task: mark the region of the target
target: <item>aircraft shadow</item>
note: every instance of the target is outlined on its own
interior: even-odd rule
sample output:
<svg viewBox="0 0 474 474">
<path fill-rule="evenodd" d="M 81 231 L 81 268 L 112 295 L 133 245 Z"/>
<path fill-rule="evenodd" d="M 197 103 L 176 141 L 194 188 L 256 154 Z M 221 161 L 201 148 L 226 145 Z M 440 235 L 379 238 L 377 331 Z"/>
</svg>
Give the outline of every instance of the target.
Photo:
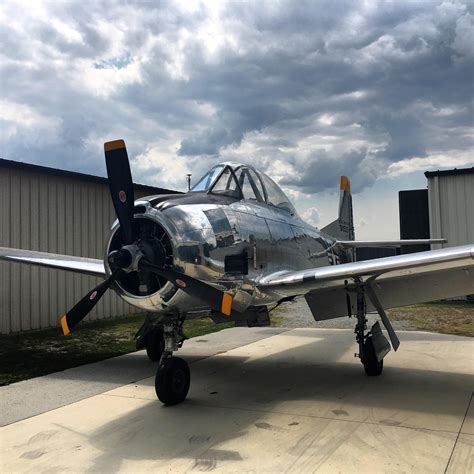
<svg viewBox="0 0 474 474">
<path fill-rule="evenodd" d="M 116 471 L 124 460 L 171 460 L 175 458 L 192 458 L 198 470 L 212 469 L 218 461 L 242 459 L 240 452 L 218 449 L 218 444 L 246 435 L 251 428 L 287 431 L 291 425 L 274 427 L 263 421 L 271 413 L 277 413 L 290 417 L 296 425 L 299 414 L 313 417 L 315 427 L 332 422 L 332 420 L 366 422 L 421 429 L 414 421 L 419 414 L 449 415 L 457 417 L 464 413 L 471 393 L 474 379 L 472 375 L 388 365 L 381 377 L 366 377 L 360 364 L 356 361 L 340 360 L 348 347 L 334 347 L 333 337 L 325 337 L 300 346 L 257 358 L 227 354 L 208 358 L 191 365 L 192 383 L 188 400 L 178 406 L 164 407 L 154 398 L 153 381 L 149 379 L 139 382 L 139 387 L 150 386 L 145 397 L 150 402 L 100 427 L 88 439 L 101 453 L 94 461 L 93 471 Z M 402 422 L 393 419 L 386 413 L 397 414 Z"/>
</svg>

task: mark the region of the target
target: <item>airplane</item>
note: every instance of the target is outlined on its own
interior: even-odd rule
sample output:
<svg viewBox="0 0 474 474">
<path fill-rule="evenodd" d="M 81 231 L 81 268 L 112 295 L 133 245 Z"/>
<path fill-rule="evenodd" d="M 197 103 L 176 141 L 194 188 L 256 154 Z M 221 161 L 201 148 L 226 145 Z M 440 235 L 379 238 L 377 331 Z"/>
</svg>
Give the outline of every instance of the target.
<svg viewBox="0 0 474 474">
<path fill-rule="evenodd" d="M 189 314 L 206 312 L 215 322 L 232 321 L 239 326 L 264 326 L 270 323 L 269 312 L 278 305 L 303 295 L 316 321 L 355 315 L 355 336 L 359 357 L 368 376 L 379 376 L 383 369 L 383 359 L 392 347 L 396 351 L 401 344 L 384 309 L 474 293 L 474 244 L 355 262 L 354 249 L 367 246 L 387 247 L 407 245 L 446 243 L 445 239 L 425 239 L 378 241 L 355 241 L 350 180 L 341 176 L 338 218 L 320 230 L 306 223 L 299 215 L 283 191 L 269 176 L 249 165 L 231 162 L 222 163 L 209 170 L 188 193 L 151 196 L 135 200 L 129 161 L 124 140 L 115 140 L 104 144 L 107 173 L 111 195 L 117 219 L 112 225 L 103 260 L 0 247 L 0 259 L 72 271 L 105 278 L 60 319 L 64 335 L 69 334 L 86 316 L 110 287 L 125 301 L 147 312 L 146 320 L 137 334 L 137 348 L 145 348 L 150 359 L 159 362 L 155 380 L 156 397 L 167 406 L 185 401 L 190 385 L 190 370 L 185 360 L 173 355 L 184 343 L 183 322 Z M 389 344 L 378 321 L 367 329 L 367 312 L 376 310 L 391 340 Z"/>
</svg>

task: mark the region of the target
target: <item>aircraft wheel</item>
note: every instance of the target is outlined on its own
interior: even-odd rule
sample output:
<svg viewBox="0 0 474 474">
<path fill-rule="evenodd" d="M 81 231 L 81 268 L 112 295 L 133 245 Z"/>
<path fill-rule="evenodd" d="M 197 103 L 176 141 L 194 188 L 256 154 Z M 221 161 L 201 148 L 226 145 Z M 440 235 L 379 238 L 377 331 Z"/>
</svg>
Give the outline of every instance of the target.
<svg viewBox="0 0 474 474">
<path fill-rule="evenodd" d="M 185 400 L 190 386 L 190 373 L 188 364 L 183 359 L 176 357 L 170 357 L 164 361 L 164 364 L 157 370 L 155 381 L 155 388 L 158 399 L 166 405 L 172 405 L 180 403 Z"/>
<path fill-rule="evenodd" d="M 368 337 L 364 344 L 364 349 L 363 360 L 362 362 L 364 366 L 365 371 L 368 376 L 377 376 L 381 374 L 383 370 L 383 359 L 379 362 L 377 359 L 375 351 L 371 337 Z"/>
<path fill-rule="evenodd" d="M 146 336 L 146 350 L 148 357 L 151 361 L 155 362 L 159 361 L 163 352 L 164 348 L 164 341 L 163 332 L 160 328 L 156 330 L 152 331 Z"/>
</svg>

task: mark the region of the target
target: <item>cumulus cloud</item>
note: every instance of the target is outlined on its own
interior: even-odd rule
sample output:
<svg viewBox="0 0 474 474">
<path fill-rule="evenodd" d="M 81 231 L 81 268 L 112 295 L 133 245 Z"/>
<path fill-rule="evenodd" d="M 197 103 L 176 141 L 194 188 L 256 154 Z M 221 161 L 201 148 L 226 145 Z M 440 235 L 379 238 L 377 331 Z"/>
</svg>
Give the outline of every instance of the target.
<svg viewBox="0 0 474 474">
<path fill-rule="evenodd" d="M 294 195 L 318 193 L 333 188 L 340 174 L 351 175 L 354 191 L 360 191 L 382 178 L 395 176 L 435 164 L 450 166 L 440 157 L 454 157 L 457 167 L 473 163 L 473 3 L 415 0 L 411 2 L 363 2 L 322 0 L 308 2 L 225 2 L 218 5 L 204 2 L 90 2 L 36 3 L 3 2 L 0 14 L 3 47 L 1 54 L 2 126 L 0 141 L 3 157 L 104 175 L 102 141 L 121 137 L 126 138 L 136 181 L 184 189 L 186 171 L 196 176 L 223 159 L 240 159 L 270 172 Z"/>
<path fill-rule="evenodd" d="M 314 226 L 318 226 L 320 223 L 320 215 L 319 210 L 315 207 L 311 207 L 309 208 L 303 212 L 301 216 L 305 221 Z"/>
</svg>

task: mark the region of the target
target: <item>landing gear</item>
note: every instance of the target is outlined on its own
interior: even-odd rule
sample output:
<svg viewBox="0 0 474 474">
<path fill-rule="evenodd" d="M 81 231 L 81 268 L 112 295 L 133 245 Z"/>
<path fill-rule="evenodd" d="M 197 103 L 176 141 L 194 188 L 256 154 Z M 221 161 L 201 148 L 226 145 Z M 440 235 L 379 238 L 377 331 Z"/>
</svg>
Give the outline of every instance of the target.
<svg viewBox="0 0 474 474">
<path fill-rule="evenodd" d="M 190 386 L 190 373 L 188 364 L 183 359 L 176 357 L 169 357 L 164 361 L 162 366 L 158 369 L 155 380 L 155 387 L 156 393 L 160 401 L 166 405 L 172 405 L 180 403 L 185 400 Z"/>
<path fill-rule="evenodd" d="M 166 405 L 172 405 L 180 403 L 185 400 L 190 386 L 190 373 L 188 364 L 183 359 L 176 357 L 172 357 L 173 351 L 178 350 L 183 344 L 185 337 L 182 331 L 182 326 L 185 319 L 172 321 L 163 325 L 163 335 L 164 347 L 155 379 L 155 389 L 158 399 Z"/>
<path fill-rule="evenodd" d="M 165 346 L 163 329 L 159 328 L 150 332 L 146 336 L 146 352 L 150 360 L 154 362 L 158 362 L 161 358 Z"/>
<path fill-rule="evenodd" d="M 390 350 L 390 345 L 385 337 L 382 333 L 379 323 L 377 322 L 373 325 L 370 331 L 366 334 L 367 325 L 366 312 L 367 308 L 363 284 L 356 282 L 357 310 L 357 324 L 355 329 L 356 339 L 359 346 L 359 353 L 355 355 L 360 358 L 365 370 L 366 375 L 371 376 L 380 376 L 383 370 L 383 358 Z"/>
<path fill-rule="evenodd" d="M 365 373 L 369 376 L 377 376 L 381 374 L 383 370 L 383 359 L 378 361 L 375 350 L 371 335 L 365 340 L 363 351 L 363 358 L 361 359 L 365 370 Z"/>
</svg>

